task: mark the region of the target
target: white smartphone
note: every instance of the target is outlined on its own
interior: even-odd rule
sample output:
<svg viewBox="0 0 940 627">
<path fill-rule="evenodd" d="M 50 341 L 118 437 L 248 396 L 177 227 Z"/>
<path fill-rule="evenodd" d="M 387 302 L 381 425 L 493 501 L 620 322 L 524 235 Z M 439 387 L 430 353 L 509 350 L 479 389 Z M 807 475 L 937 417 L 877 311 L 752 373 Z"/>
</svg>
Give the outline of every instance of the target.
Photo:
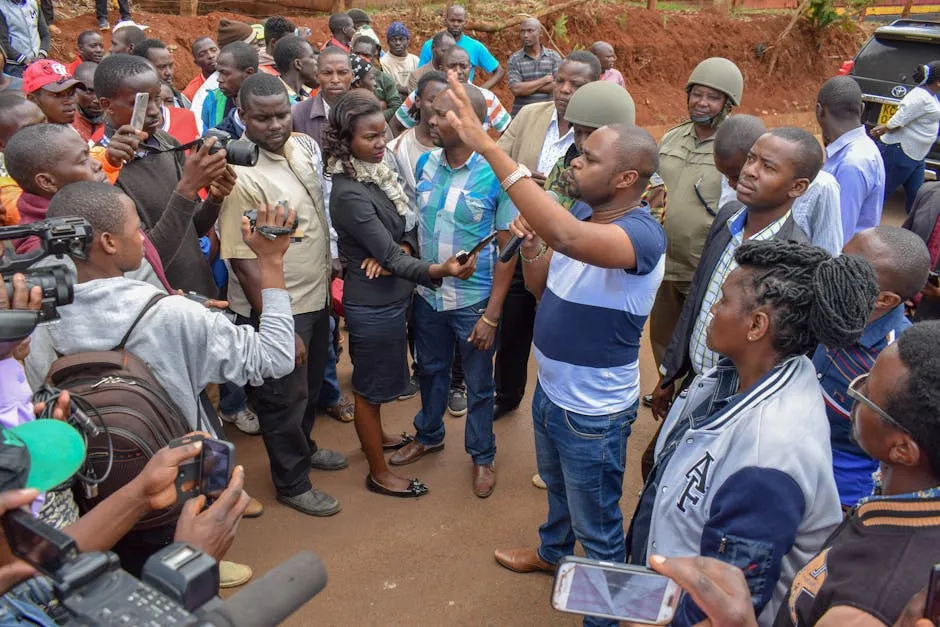
<svg viewBox="0 0 940 627">
<path fill-rule="evenodd" d="M 666 625 L 672 621 L 682 593 L 681 589 L 674 581 L 647 568 L 576 557 L 565 557 L 558 564 L 553 587 L 552 607 L 560 611 L 649 625 Z"/>
<path fill-rule="evenodd" d="M 139 131 L 143 128 L 146 118 L 147 109 L 149 102 L 149 93 L 144 92 L 140 92 L 135 95 L 135 102 L 131 118 L 131 125 L 134 129 Z"/>
</svg>

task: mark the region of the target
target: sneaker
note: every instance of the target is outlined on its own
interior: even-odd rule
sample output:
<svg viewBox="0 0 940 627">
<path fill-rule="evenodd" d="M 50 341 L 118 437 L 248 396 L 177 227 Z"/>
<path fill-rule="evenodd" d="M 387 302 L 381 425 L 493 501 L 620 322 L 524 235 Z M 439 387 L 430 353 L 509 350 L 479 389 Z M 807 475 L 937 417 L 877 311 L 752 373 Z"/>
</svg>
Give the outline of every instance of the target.
<svg viewBox="0 0 940 627">
<path fill-rule="evenodd" d="M 462 389 L 451 389 L 449 394 L 447 407 L 451 416 L 456 417 L 461 417 L 467 414 L 468 408 L 466 391 Z"/>
<path fill-rule="evenodd" d="M 220 414 L 220 419 L 224 422 L 233 424 L 242 432 L 249 435 L 256 435 L 261 433 L 261 427 L 257 415 L 250 409 L 246 407 L 245 408 L 233 414 Z"/>
<path fill-rule="evenodd" d="M 252 578 L 253 572 L 249 566 L 233 562 L 223 560 L 219 562 L 219 587 L 224 589 L 242 586 Z"/>
<path fill-rule="evenodd" d="M 415 376 L 411 376 L 408 384 L 403 392 L 399 395 L 398 400 L 407 400 L 415 397 L 419 393 L 420 389 Z"/>
<path fill-rule="evenodd" d="M 343 396 L 339 403 L 333 406 L 325 408 L 326 414 L 335 419 L 341 422 L 347 423 L 353 421 L 355 417 L 355 409 L 354 402 L 347 397 Z"/>
<path fill-rule="evenodd" d="M 341 510 L 341 506 L 338 500 L 331 496 L 312 487 L 310 490 L 299 495 L 291 497 L 277 495 L 277 501 L 300 512 L 308 515 L 324 517 L 334 515 Z"/>
<path fill-rule="evenodd" d="M 110 27 L 109 22 L 105 19 L 101 20 L 99 20 L 98 25 L 99 30 L 102 31 L 106 31 L 110 29 Z"/>
<path fill-rule="evenodd" d="M 327 449 L 320 448 L 310 457 L 311 467 L 316 469 L 329 471 L 336 470 L 341 470 L 347 468 L 349 464 L 346 456 L 339 452 Z"/>
</svg>

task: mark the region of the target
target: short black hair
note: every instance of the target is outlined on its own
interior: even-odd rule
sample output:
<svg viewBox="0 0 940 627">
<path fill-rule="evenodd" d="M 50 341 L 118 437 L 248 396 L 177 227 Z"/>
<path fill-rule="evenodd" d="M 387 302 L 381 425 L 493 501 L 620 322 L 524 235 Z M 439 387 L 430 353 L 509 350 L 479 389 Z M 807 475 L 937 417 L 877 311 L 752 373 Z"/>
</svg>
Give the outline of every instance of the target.
<svg viewBox="0 0 940 627">
<path fill-rule="evenodd" d="M 299 36 L 291 35 L 286 35 L 279 38 L 273 52 L 274 63 L 277 70 L 282 74 L 286 73 L 289 69 L 291 63 L 302 55 L 306 46 L 312 50 L 312 46 L 305 40 Z"/>
<path fill-rule="evenodd" d="M 380 45 L 372 38 L 366 35 L 358 35 L 351 42 L 352 46 L 365 42 L 372 46 L 373 46 L 374 53 L 377 53 L 380 47 Z"/>
<path fill-rule="evenodd" d="M 168 49 L 165 43 L 157 39 L 149 38 L 142 41 L 134 46 L 133 54 L 142 58 L 149 59 L 148 54 L 151 49 Z"/>
<path fill-rule="evenodd" d="M 940 61 L 935 60 L 923 65 L 918 65 L 914 70 L 912 74 L 912 79 L 919 84 L 928 84 L 940 81 Z"/>
<path fill-rule="evenodd" d="M 879 292 L 875 273 L 869 262 L 859 256 L 845 255 L 833 258 L 822 248 L 785 240 L 752 240 L 744 241 L 736 250 L 733 258 L 742 269 L 751 272 L 745 284 L 755 307 L 768 306 L 773 347 L 781 358 L 807 354 L 819 344 L 832 348 L 845 348 L 860 338 L 866 327 Z"/>
<path fill-rule="evenodd" d="M 617 133 L 616 147 L 618 154 L 618 166 L 622 172 L 631 169 L 638 171 L 640 177 L 639 183 L 644 190 L 650 178 L 658 169 L 659 164 L 657 143 L 645 129 L 631 124 L 617 123 L 606 126 Z"/>
<path fill-rule="evenodd" d="M 86 30 L 81 32 L 78 36 L 77 41 L 78 46 L 82 46 L 91 36 L 99 34 L 94 30 Z"/>
<path fill-rule="evenodd" d="M 859 121 L 863 108 L 861 89 L 857 82 L 849 76 L 835 76 L 826 81 L 820 89 L 817 95 L 817 102 L 824 107 L 827 113 L 838 119 Z"/>
<path fill-rule="evenodd" d="M 105 57 L 99 65 L 95 74 L 94 86 L 97 97 L 114 98 L 126 80 L 144 73 L 151 73 L 158 78 L 156 70 L 150 62 L 140 57 L 126 54 L 113 54 Z"/>
<path fill-rule="evenodd" d="M 448 31 L 444 30 L 435 34 L 432 38 L 432 47 L 439 47 L 442 41 L 446 38 L 454 39 L 452 35 Z"/>
<path fill-rule="evenodd" d="M 50 171 L 61 158 L 61 138 L 75 132 L 68 125 L 44 123 L 22 128 L 10 137 L 4 149 L 5 161 L 8 173 L 25 192 L 36 192 L 34 180 L 37 173 Z M 41 146 L 42 150 L 37 150 L 37 146 Z"/>
<path fill-rule="evenodd" d="M 328 23 L 328 27 L 331 33 L 341 32 L 347 24 L 352 25 L 353 21 L 348 14 L 342 12 L 333 14 L 329 18 Z"/>
<path fill-rule="evenodd" d="M 141 28 L 135 26 L 124 26 L 112 35 L 112 41 L 116 36 L 120 36 L 123 41 L 135 48 L 141 42 L 148 38 L 146 34 Z"/>
<path fill-rule="evenodd" d="M 436 82 L 447 85 L 447 76 L 444 72 L 433 70 L 425 73 L 419 78 L 415 92 L 418 97 L 422 97 L 424 90 L 429 83 Z"/>
<path fill-rule="evenodd" d="M 366 23 L 371 24 L 372 21 L 370 16 L 364 10 L 357 8 L 353 8 L 346 11 L 347 15 L 353 20 L 354 25 L 358 22 Z"/>
<path fill-rule="evenodd" d="M 121 199 L 127 195 L 119 188 L 108 183 L 93 181 L 81 181 L 69 184 L 58 190 L 52 199 L 47 210 L 47 217 L 80 217 L 86 219 L 91 225 L 94 235 L 97 236 L 105 232 L 114 233 L 120 232 L 124 225 Z"/>
<path fill-rule="evenodd" d="M 819 143 L 813 135 L 806 130 L 796 127 L 782 127 L 770 130 L 770 135 L 783 139 L 797 147 L 797 155 L 794 163 L 796 178 L 805 178 L 812 182 L 819 172 L 823 163 L 823 152 Z"/>
<path fill-rule="evenodd" d="M 202 36 L 197 38 L 192 42 L 191 47 L 191 53 L 194 58 L 196 55 L 196 46 L 204 42 L 209 41 L 215 43 L 211 36 Z"/>
<path fill-rule="evenodd" d="M 596 81 L 600 79 L 602 72 L 600 61 L 593 53 L 583 50 L 575 50 L 568 54 L 562 62 L 581 63 L 589 66 L 591 70 L 591 80 Z"/>
<path fill-rule="evenodd" d="M 341 48 L 334 46 L 328 46 L 321 50 L 318 56 L 318 60 L 324 58 L 328 56 L 340 56 L 344 57 L 351 66 L 350 54 Z"/>
<path fill-rule="evenodd" d="M 281 94 L 287 99 L 288 93 L 284 83 L 277 77 L 264 72 L 257 72 L 247 77 L 243 82 L 238 93 L 238 102 L 242 109 L 248 109 L 248 103 L 252 97 L 260 97 L 271 96 Z"/>
<path fill-rule="evenodd" d="M 765 124 L 759 117 L 745 114 L 734 114 L 725 119 L 718 128 L 715 134 L 714 145 L 714 156 L 720 159 L 730 159 L 739 154 L 747 154 L 759 137 L 767 132 Z"/>
<path fill-rule="evenodd" d="M 912 298 L 925 287 L 931 266 L 930 253 L 924 241 L 912 231 L 892 226 L 880 225 L 855 234 L 864 236 L 869 234 L 882 245 L 875 251 L 871 251 L 877 259 L 869 259 L 883 284 L 881 288 L 897 293 L 903 301 Z"/>
<path fill-rule="evenodd" d="M 295 24 L 283 16 L 276 15 L 266 19 L 264 23 L 264 36 L 265 42 L 269 41 L 273 39 L 279 40 L 283 37 L 289 35 L 295 35 L 297 28 Z"/>
<path fill-rule="evenodd" d="M 934 320 L 916 323 L 901 334 L 897 341 L 899 357 L 908 371 L 907 376 L 896 381 L 896 387 L 888 396 L 883 408 L 886 413 L 900 422 L 910 433 L 927 458 L 934 477 L 940 477 L 940 411 L 940 321 Z"/>
<path fill-rule="evenodd" d="M 219 54 L 227 54 L 231 56 L 234 62 L 236 68 L 243 71 L 247 69 L 252 68 L 257 71 L 259 66 L 259 57 L 257 49 L 250 44 L 241 41 L 237 41 L 226 45 Z"/>
<path fill-rule="evenodd" d="M 93 88 L 94 79 L 94 75 L 99 64 L 92 62 L 81 62 L 75 69 L 72 76 L 84 84 L 87 83 L 81 79 L 80 76 L 90 72 L 92 77 L 91 85 L 87 85 Z"/>
</svg>

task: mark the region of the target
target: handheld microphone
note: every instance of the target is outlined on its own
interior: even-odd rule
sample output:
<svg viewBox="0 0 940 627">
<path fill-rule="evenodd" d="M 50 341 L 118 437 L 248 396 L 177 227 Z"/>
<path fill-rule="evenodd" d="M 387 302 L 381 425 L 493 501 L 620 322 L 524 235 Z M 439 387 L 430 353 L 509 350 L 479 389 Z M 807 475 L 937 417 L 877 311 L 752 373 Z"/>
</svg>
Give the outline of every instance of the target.
<svg viewBox="0 0 940 627">
<path fill-rule="evenodd" d="M 321 560 L 313 553 L 301 551 L 274 568 L 260 579 L 250 584 L 205 616 L 205 620 L 215 627 L 265 627 L 278 625 L 322 590 L 327 582 L 327 572 Z"/>
<path fill-rule="evenodd" d="M 499 261 L 503 263 L 509 262 L 518 252 L 523 242 L 523 239 L 513 235 L 512 237 L 505 247 L 500 253 L 499 257 Z M 550 196 L 554 201 L 558 202 L 559 199 L 558 194 L 550 190 L 545 193 Z"/>
</svg>

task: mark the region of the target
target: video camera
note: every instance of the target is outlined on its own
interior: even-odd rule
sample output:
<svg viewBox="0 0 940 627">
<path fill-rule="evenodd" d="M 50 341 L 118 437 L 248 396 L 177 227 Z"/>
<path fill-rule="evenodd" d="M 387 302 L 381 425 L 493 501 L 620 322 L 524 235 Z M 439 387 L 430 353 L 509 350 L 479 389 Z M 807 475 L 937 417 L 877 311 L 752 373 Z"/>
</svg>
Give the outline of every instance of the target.
<svg viewBox="0 0 940 627">
<path fill-rule="evenodd" d="M 185 543 L 172 543 L 149 558 L 142 571 L 142 580 L 138 580 L 122 569 L 115 554 L 108 552 L 79 553 L 73 539 L 20 509 L 7 512 L 1 521 L 12 552 L 51 578 L 56 597 L 68 615 L 65 626 L 154 626 L 173 625 L 177 627 L 260 627 L 279 624 L 324 588 L 327 582 L 327 573 L 321 561 L 311 552 L 299 552 L 223 603 L 217 596 L 219 580 L 218 565 L 212 557 Z"/>
<path fill-rule="evenodd" d="M 92 226 L 83 218 L 68 217 L 50 219 L 28 224 L 0 228 L 0 242 L 35 237 L 39 239 L 39 249 L 22 255 L 0 254 L 0 270 L 8 298 L 12 301 L 13 291 L 12 276 L 18 272 L 25 273 L 28 287 L 39 286 L 42 291 L 42 307 L 40 311 L 7 310 L 0 312 L 0 341 L 18 341 L 28 336 L 39 322 L 57 319 L 56 307 L 72 303 L 74 282 L 67 266 L 57 265 L 40 268 L 30 268 L 34 264 L 51 254 L 61 259 L 64 255 L 87 260 L 87 252 L 93 238 Z M 0 253 L 4 252 L 0 244 Z"/>
<path fill-rule="evenodd" d="M 215 137 L 216 143 L 209 149 L 209 154 L 214 154 L 220 150 L 226 150 L 226 162 L 231 165 L 252 167 L 256 165 L 259 157 L 259 146 L 246 139 L 234 139 L 229 132 L 219 129 L 208 129 L 203 136 L 191 142 L 169 149 L 174 152 L 185 151 L 192 149 L 198 150 L 208 138 Z"/>
</svg>

